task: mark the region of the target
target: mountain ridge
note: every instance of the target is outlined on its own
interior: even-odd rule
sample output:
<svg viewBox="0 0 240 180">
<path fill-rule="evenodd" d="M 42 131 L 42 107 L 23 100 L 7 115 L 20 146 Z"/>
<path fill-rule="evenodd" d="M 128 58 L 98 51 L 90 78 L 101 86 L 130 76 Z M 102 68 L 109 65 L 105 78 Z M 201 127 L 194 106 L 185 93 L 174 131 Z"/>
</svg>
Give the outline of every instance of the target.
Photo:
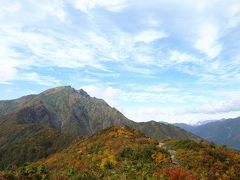
<svg viewBox="0 0 240 180">
<path fill-rule="evenodd" d="M 209 141 L 211 141 L 219 144 L 223 144 L 233 148 L 236 149 L 240 150 L 240 133 L 239 135 L 240 129 L 240 117 L 236 117 L 238 118 L 223 119 L 211 122 L 209 122 L 205 124 L 197 126 L 193 126 L 185 124 L 174 124 L 177 126 L 188 131 L 201 137 Z"/>
</svg>

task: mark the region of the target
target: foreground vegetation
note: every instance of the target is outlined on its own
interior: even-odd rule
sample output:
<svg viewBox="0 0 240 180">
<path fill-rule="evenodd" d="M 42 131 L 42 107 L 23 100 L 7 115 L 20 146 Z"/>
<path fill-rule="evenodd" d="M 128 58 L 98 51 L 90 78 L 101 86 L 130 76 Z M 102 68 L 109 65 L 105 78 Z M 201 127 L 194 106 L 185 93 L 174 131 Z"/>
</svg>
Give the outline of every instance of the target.
<svg viewBox="0 0 240 180">
<path fill-rule="evenodd" d="M 167 179 L 174 180 L 216 179 L 238 179 L 240 176 L 240 154 L 232 150 L 227 149 L 226 147 L 218 146 L 204 142 L 197 142 L 189 140 L 179 141 L 167 141 L 160 143 L 153 139 L 147 137 L 136 131 L 125 128 L 114 127 L 75 143 L 66 149 L 40 161 L 25 165 L 13 171 L 7 171 L 0 173 L 0 179 L 34 179 L 38 180 L 49 179 L 84 179 L 88 180 L 95 179 Z"/>
<path fill-rule="evenodd" d="M 188 169 L 192 174 L 200 179 L 240 179 L 240 154 L 236 151 L 230 149 L 225 146 L 220 146 L 213 143 L 196 142 L 189 140 L 183 140 L 179 141 L 170 141 L 166 144 L 177 151 L 177 158 L 181 167 Z"/>
</svg>

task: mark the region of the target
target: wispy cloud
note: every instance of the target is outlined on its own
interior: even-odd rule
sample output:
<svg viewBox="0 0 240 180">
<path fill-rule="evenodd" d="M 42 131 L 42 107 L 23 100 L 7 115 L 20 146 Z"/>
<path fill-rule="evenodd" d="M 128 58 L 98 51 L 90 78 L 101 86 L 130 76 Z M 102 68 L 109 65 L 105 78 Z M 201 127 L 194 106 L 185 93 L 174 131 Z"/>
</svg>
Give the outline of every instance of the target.
<svg viewBox="0 0 240 180">
<path fill-rule="evenodd" d="M 179 118 L 178 110 L 188 105 L 193 107 L 201 112 L 180 116 L 185 119 L 198 119 L 196 114 L 205 118 L 210 117 L 209 112 L 231 113 L 230 102 L 222 102 L 234 89 L 239 92 L 240 82 L 239 30 L 240 24 L 240 4 L 238 0 L 230 0 L 226 2 L 221 0 L 210 1 L 206 0 L 199 1 L 191 0 L 176 1 L 154 0 L 147 2 L 143 0 L 136 1 L 132 0 L 73 0 L 65 1 L 61 0 L 41 1 L 5 1 L 1 1 L 0 12 L 0 82 L 2 89 L 9 86 L 18 87 L 20 83 L 35 84 L 41 86 L 51 86 L 69 83 L 79 87 L 84 84 L 88 90 L 97 96 L 105 99 L 112 105 L 117 106 L 124 110 L 125 105 L 130 110 L 129 114 L 139 113 L 136 117 L 140 119 L 143 115 L 139 112 L 145 112 L 152 119 Z M 215 104 L 216 109 L 211 108 L 206 104 Z M 216 97 L 216 91 L 225 95 Z M 202 108 L 205 103 L 208 112 Z M 238 106 L 235 102 L 231 107 Z M 52 68 L 52 74 L 47 70 Z M 133 84 L 134 88 L 126 85 Z M 133 110 L 140 107 L 139 111 Z"/>
<path fill-rule="evenodd" d="M 146 30 L 136 35 L 134 39 L 137 43 L 138 42 L 150 43 L 157 40 L 168 37 L 168 36 L 165 32 L 161 31 L 158 31 L 150 29 L 151 30 Z"/>
</svg>

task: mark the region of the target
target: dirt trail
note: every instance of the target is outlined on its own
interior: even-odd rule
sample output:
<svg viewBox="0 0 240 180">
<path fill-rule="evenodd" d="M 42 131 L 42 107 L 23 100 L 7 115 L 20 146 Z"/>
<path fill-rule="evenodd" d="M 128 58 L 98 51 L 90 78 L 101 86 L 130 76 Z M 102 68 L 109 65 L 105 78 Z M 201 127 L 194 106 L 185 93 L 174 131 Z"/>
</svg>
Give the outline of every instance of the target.
<svg viewBox="0 0 240 180">
<path fill-rule="evenodd" d="M 166 147 L 164 143 L 159 142 L 159 144 L 157 146 L 158 148 L 163 149 L 167 151 L 168 151 L 169 155 L 170 153 L 171 159 L 171 164 L 174 166 L 178 165 L 178 162 L 176 158 L 176 151 L 168 148 L 169 147 Z"/>
</svg>

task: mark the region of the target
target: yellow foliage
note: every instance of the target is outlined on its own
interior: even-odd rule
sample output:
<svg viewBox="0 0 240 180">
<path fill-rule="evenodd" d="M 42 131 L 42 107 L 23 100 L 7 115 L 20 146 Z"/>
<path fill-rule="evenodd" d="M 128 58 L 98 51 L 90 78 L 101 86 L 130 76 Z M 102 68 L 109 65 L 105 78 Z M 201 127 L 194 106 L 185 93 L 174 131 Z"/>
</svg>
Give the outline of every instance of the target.
<svg viewBox="0 0 240 180">
<path fill-rule="evenodd" d="M 155 162 L 160 163 L 165 162 L 166 159 L 164 158 L 166 158 L 165 155 L 159 152 L 157 152 L 153 154 L 152 157 L 154 161 L 155 159 Z"/>
<path fill-rule="evenodd" d="M 109 155 L 109 156 L 101 160 L 100 164 L 100 168 L 104 170 L 105 169 L 110 169 L 114 168 L 117 162 L 116 161 L 115 156 L 111 155 Z"/>
<path fill-rule="evenodd" d="M 111 154 L 109 150 L 110 149 L 105 149 L 103 153 L 104 156 L 109 156 L 109 154 Z"/>
<path fill-rule="evenodd" d="M 122 136 L 120 135 L 132 136 L 133 134 L 133 133 L 123 128 L 119 129 L 117 129 L 111 133 L 109 134 L 113 135 Z"/>
<path fill-rule="evenodd" d="M 99 158 L 95 153 L 92 157 L 92 161 L 97 161 Z"/>
<path fill-rule="evenodd" d="M 132 132 L 128 131 L 124 129 L 118 129 L 117 132 L 118 135 L 133 135 Z"/>
<path fill-rule="evenodd" d="M 227 174 L 223 174 L 221 179 L 224 180 L 231 180 L 231 179 Z"/>
</svg>

